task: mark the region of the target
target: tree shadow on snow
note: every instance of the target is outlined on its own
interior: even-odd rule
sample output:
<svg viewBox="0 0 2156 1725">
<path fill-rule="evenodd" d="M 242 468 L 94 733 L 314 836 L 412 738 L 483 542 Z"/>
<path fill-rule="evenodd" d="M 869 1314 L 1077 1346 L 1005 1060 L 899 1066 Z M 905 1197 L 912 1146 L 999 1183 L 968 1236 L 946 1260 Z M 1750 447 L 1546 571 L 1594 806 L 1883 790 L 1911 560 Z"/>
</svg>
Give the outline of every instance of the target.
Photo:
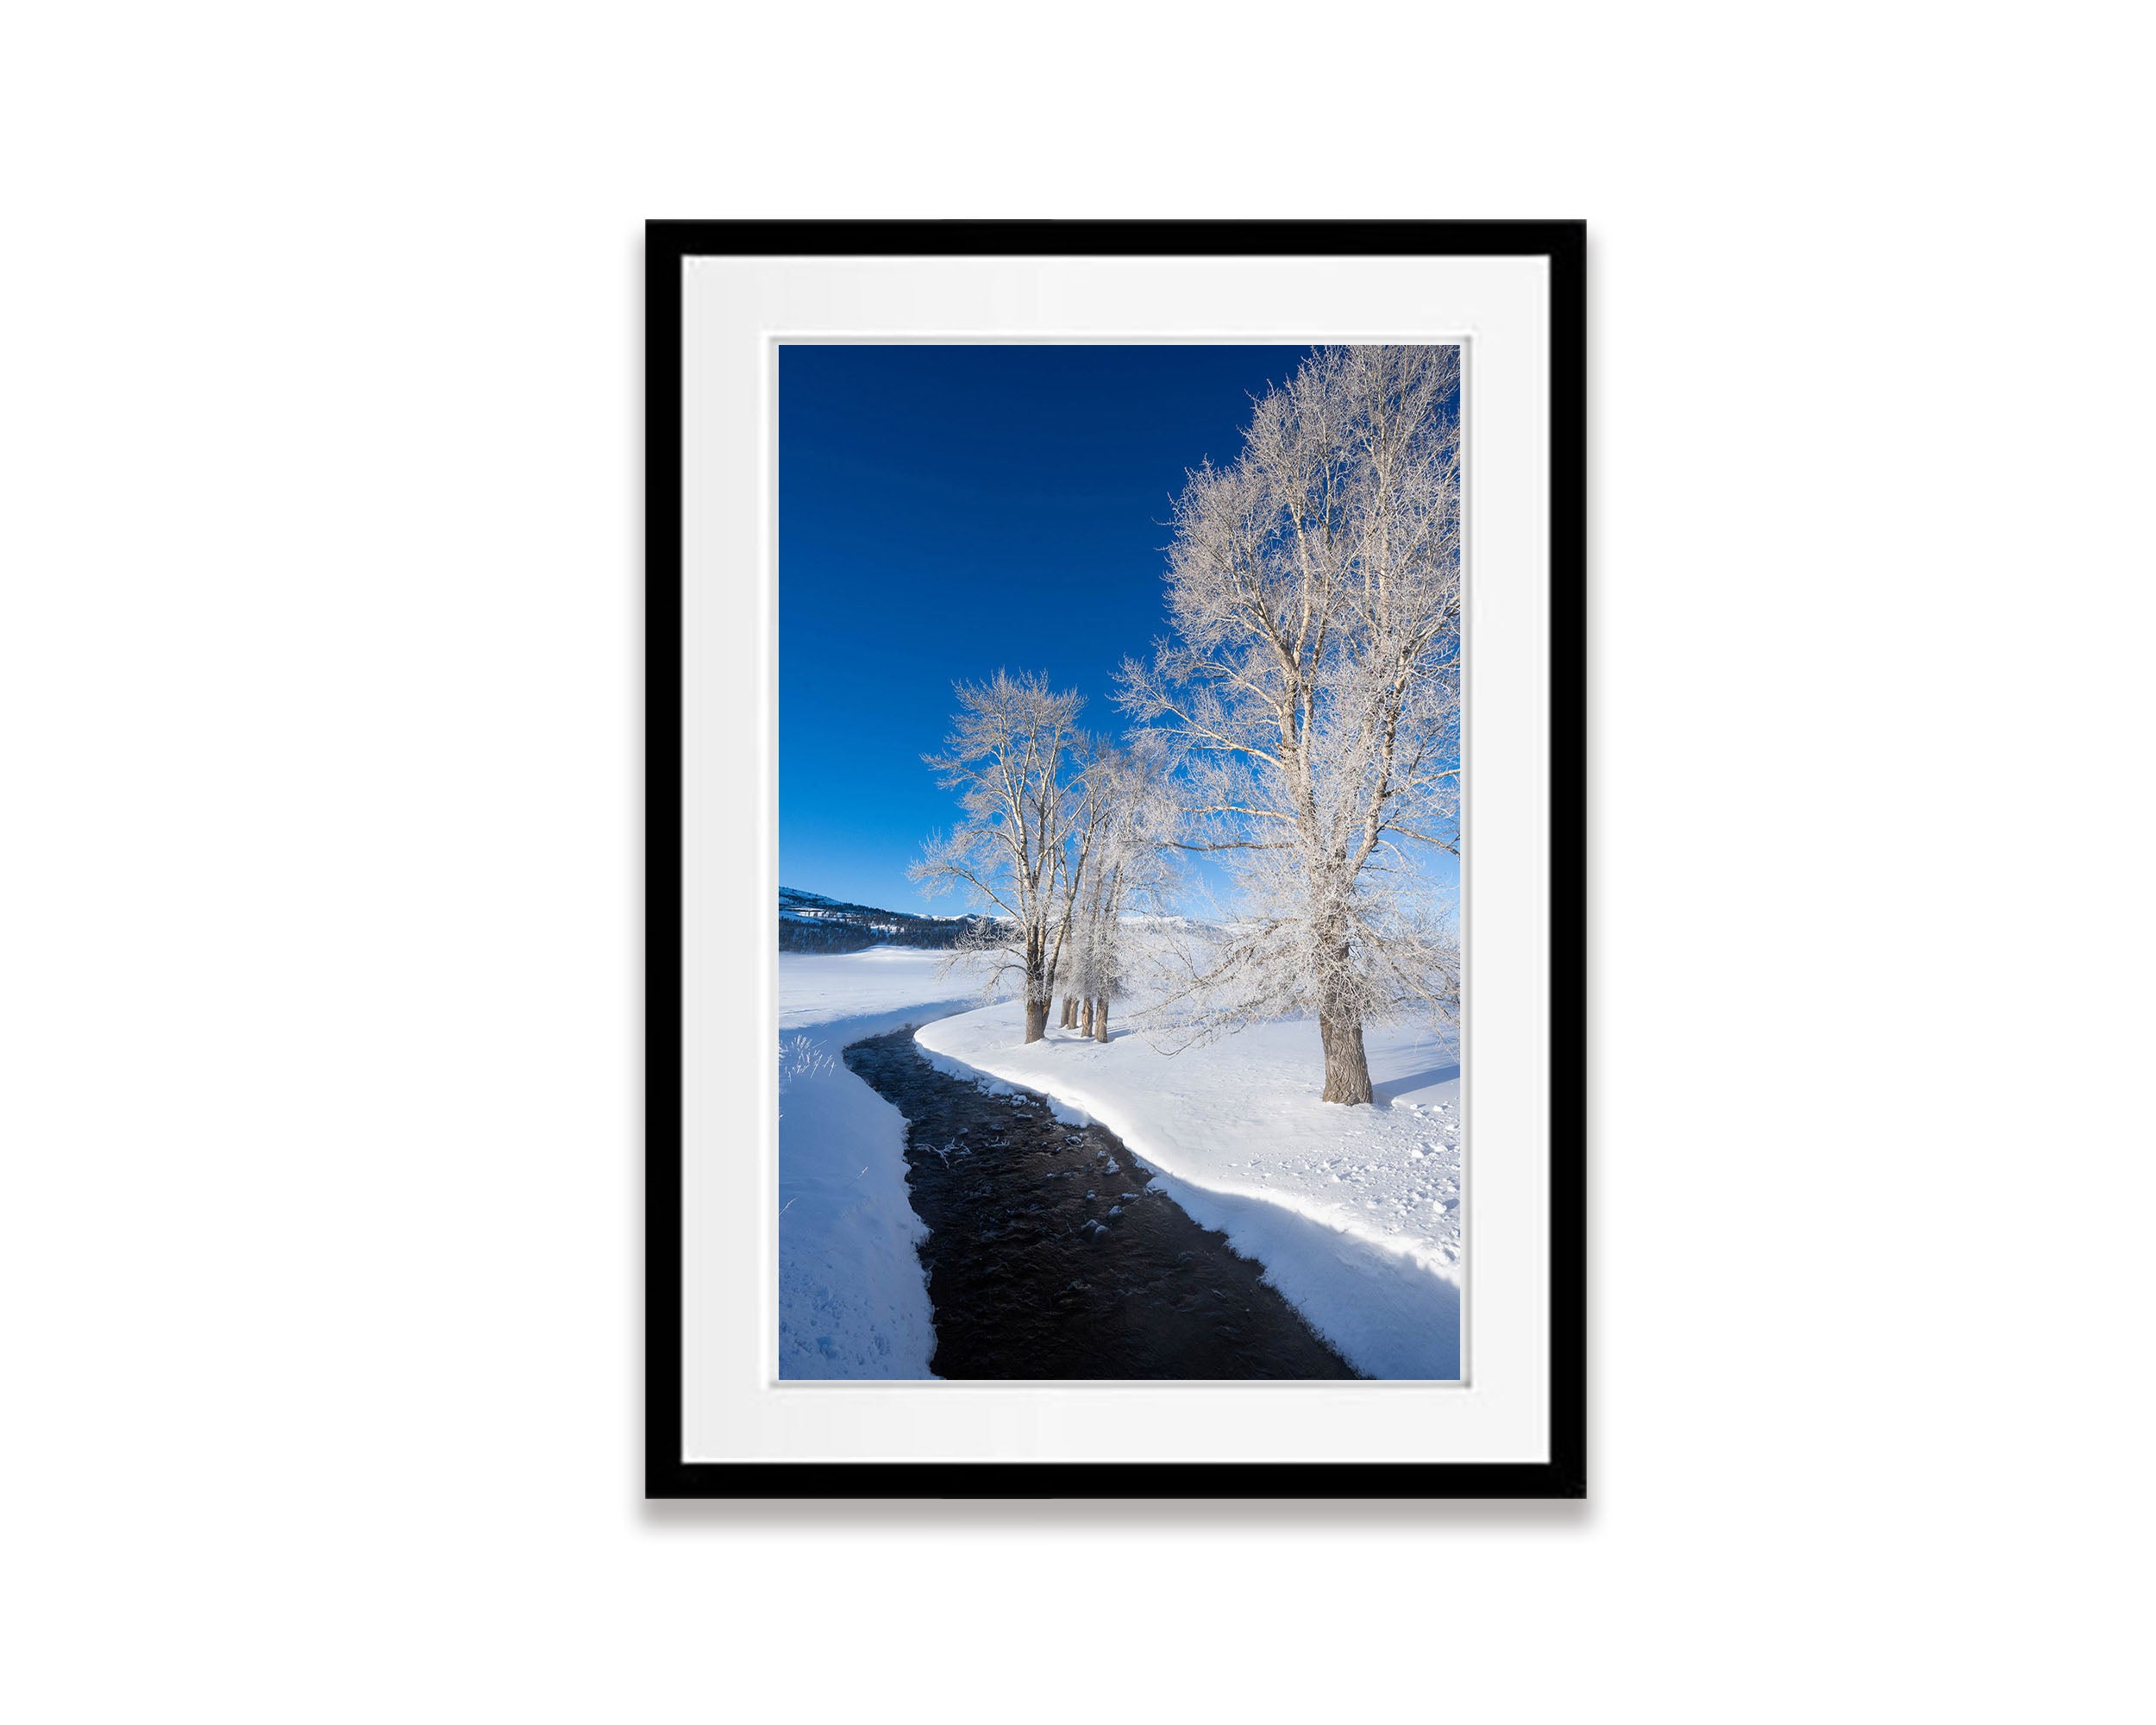
<svg viewBox="0 0 2156 1725">
<path fill-rule="evenodd" d="M 1404 1077 L 1372 1083 L 1372 1101 L 1380 1106 L 1389 1106 L 1394 1101 L 1423 1088 L 1457 1080 L 1460 1076 L 1459 1063 L 1455 1063 L 1428 1069 Z"/>
</svg>

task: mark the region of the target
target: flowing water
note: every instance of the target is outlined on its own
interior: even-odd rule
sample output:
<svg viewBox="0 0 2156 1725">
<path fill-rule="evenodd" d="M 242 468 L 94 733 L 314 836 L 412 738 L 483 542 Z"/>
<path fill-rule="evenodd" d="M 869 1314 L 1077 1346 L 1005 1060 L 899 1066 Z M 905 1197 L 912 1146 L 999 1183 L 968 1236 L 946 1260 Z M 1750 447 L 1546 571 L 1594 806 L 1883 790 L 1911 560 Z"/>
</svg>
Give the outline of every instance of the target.
<svg viewBox="0 0 2156 1725">
<path fill-rule="evenodd" d="M 918 1051 L 910 1026 L 848 1046 L 844 1063 L 906 1115 L 910 1201 L 930 1232 L 919 1251 L 927 1271 L 937 1342 L 931 1369 L 943 1378 L 1345 1378 L 1357 1375 L 1221 1233 L 1201 1227 L 1166 1195 L 1106 1129 L 1061 1123 L 1039 1097 L 995 1095 L 938 1070 Z"/>
</svg>

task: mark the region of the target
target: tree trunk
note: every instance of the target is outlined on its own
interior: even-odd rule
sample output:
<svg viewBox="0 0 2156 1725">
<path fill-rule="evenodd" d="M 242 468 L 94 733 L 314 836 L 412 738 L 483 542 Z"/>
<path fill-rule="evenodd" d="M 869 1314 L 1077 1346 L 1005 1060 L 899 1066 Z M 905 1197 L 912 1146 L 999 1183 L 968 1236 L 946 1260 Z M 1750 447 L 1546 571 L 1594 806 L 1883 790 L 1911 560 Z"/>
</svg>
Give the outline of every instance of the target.
<svg viewBox="0 0 2156 1725">
<path fill-rule="evenodd" d="M 1359 1016 L 1346 1013 L 1329 1014 L 1320 1012 L 1319 1025 L 1325 1062 L 1325 1083 L 1320 1101 L 1351 1105 L 1371 1103 L 1372 1091 Z"/>
<path fill-rule="evenodd" d="M 1098 1000 L 1094 1020 L 1094 1036 L 1098 1042 L 1106 1043 L 1109 1040 L 1107 1026 L 1108 1017 L 1108 1001 L 1103 997 Z"/>
<path fill-rule="evenodd" d="M 1093 1034 L 1094 1001 L 1088 997 L 1082 1002 L 1080 1031 L 1081 1037 L 1090 1038 Z"/>
<path fill-rule="evenodd" d="M 1037 997 L 1029 993 L 1025 1003 L 1025 1041 L 1029 1044 L 1044 1038 L 1050 1000 L 1045 994 Z"/>
</svg>

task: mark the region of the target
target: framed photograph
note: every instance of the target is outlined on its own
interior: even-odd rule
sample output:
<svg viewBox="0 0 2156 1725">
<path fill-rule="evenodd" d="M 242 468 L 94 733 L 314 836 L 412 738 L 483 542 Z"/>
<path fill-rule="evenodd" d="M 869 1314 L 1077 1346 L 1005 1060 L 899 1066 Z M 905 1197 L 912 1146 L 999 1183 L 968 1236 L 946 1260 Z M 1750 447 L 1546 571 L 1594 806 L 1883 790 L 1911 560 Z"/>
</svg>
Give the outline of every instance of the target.
<svg viewBox="0 0 2156 1725">
<path fill-rule="evenodd" d="M 648 239 L 648 1494 L 652 1496 L 1581 1496 L 1585 1491 L 1584 754 L 1585 229 L 1579 223 L 655 223 Z"/>
</svg>

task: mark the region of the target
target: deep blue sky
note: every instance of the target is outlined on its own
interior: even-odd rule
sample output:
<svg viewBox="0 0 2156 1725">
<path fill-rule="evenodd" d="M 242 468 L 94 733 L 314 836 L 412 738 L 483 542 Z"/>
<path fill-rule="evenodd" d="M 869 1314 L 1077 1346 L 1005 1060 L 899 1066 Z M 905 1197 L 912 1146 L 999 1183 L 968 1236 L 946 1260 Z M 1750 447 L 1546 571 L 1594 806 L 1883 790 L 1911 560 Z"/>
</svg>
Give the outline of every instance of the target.
<svg viewBox="0 0 2156 1725">
<path fill-rule="evenodd" d="M 1087 726 L 1119 734 L 1125 723 L 1111 701 L 1112 674 L 1124 654 L 1145 655 L 1165 624 L 1162 587 L 1171 504 L 1189 467 L 1234 458 L 1253 396 L 1291 373 L 1307 348 L 1217 346 L 782 345 L 780 358 L 780 882 L 881 907 L 953 913 L 954 900 L 925 901 L 904 873 L 930 831 L 950 825 L 955 805 L 919 758 L 947 733 L 953 680 L 1037 668 L 1086 693 Z"/>
</svg>

